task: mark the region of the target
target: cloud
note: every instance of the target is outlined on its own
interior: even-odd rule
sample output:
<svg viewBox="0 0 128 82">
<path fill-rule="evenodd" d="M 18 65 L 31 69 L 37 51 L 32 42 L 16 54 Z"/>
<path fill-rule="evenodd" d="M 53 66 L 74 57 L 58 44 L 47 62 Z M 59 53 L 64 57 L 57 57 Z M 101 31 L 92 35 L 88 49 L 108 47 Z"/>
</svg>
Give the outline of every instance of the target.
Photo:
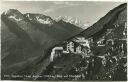
<svg viewBox="0 0 128 82">
<path fill-rule="evenodd" d="M 71 6 L 80 5 L 84 5 L 81 3 L 79 3 L 67 1 L 55 1 L 54 4 L 59 5 L 64 5 Z"/>
<path fill-rule="evenodd" d="M 65 2 L 66 5 L 74 6 L 77 5 L 83 5 L 83 4 L 70 2 Z"/>
<path fill-rule="evenodd" d="M 48 8 L 50 9 L 46 9 L 44 12 L 44 13 L 48 13 L 54 11 L 56 9 L 54 9 Z"/>
<path fill-rule="evenodd" d="M 65 4 L 64 3 L 64 1 L 54 1 L 53 3 L 57 5 Z"/>
<path fill-rule="evenodd" d="M 44 11 L 44 13 L 48 13 L 53 12 L 58 9 L 66 7 L 76 6 L 79 5 L 84 5 L 79 3 L 67 1 L 54 1 L 53 4 L 55 4 L 49 7 L 49 8 Z"/>
</svg>

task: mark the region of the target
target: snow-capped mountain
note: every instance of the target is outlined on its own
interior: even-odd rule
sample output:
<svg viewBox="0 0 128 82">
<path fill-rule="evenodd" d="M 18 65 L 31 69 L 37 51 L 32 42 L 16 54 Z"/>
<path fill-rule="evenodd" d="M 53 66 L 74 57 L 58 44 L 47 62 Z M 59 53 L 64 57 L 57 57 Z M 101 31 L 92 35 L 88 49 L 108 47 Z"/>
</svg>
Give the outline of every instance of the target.
<svg viewBox="0 0 128 82">
<path fill-rule="evenodd" d="M 54 22 L 54 20 L 53 20 L 49 17 L 42 14 L 35 14 L 27 13 L 26 12 L 25 17 L 28 17 L 26 18 L 30 20 L 28 21 L 30 21 L 42 24 L 52 25 Z"/>
<path fill-rule="evenodd" d="M 74 18 L 70 16 L 63 16 L 65 17 L 61 16 L 59 16 L 54 19 L 57 21 L 64 20 L 65 22 L 74 23 L 72 24 L 77 24 L 81 23 L 80 20 L 79 20 L 76 18 Z"/>
<path fill-rule="evenodd" d="M 83 24 L 81 27 L 82 29 L 86 29 L 92 25 L 88 24 Z"/>
<path fill-rule="evenodd" d="M 66 40 L 71 37 L 78 34 L 84 30 L 79 28 L 75 26 L 72 24 L 64 22 L 57 22 L 50 17 L 42 14 L 35 14 L 31 13 L 23 14 L 19 11 L 15 9 L 10 9 L 7 11 L 2 13 L 1 18 L 1 40 L 2 46 L 1 50 L 2 56 L 1 55 L 2 63 L 2 74 L 11 74 L 18 71 L 28 67 L 31 64 L 28 63 L 30 62 L 34 63 L 32 64 L 31 65 L 36 66 L 33 64 L 35 64 L 40 61 L 40 59 L 44 58 L 45 55 L 47 57 L 48 49 L 59 43 Z M 42 70 L 42 66 L 38 66 L 41 67 L 41 71 Z M 35 68 L 36 67 L 32 67 L 31 69 Z M 27 66 L 22 66 L 22 65 L 26 65 Z M 37 60 L 34 59 L 37 58 Z M 43 67 L 45 68 L 47 66 Z M 40 69 L 40 68 L 38 69 L 39 71 Z M 44 63 L 45 64 L 46 66 L 46 63 Z M 49 58 L 45 58 L 47 59 Z M 6 68 L 8 69 L 5 69 Z"/>
<path fill-rule="evenodd" d="M 58 22 L 58 21 L 62 20 L 68 23 L 74 24 L 74 25 L 79 27 L 83 29 L 85 29 L 90 26 L 88 24 L 84 24 L 77 18 L 69 16 L 57 16 L 59 17 L 54 17 L 53 19 Z"/>
<path fill-rule="evenodd" d="M 18 10 L 14 9 L 9 9 L 9 10 L 4 12 L 3 14 L 9 18 L 10 20 L 18 22 L 22 21 L 24 18 Z"/>
<path fill-rule="evenodd" d="M 21 21 L 23 19 L 19 18 L 16 18 L 16 15 L 12 15 L 14 16 L 9 16 L 9 18 L 11 18 L 13 20 L 17 21 Z"/>
</svg>

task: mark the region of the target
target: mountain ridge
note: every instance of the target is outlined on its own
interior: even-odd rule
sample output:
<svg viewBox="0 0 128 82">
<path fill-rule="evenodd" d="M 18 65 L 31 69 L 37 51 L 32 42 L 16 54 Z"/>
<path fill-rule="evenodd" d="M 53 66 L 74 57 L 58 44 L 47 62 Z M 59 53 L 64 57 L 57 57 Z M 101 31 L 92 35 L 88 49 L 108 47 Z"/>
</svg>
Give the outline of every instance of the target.
<svg viewBox="0 0 128 82">
<path fill-rule="evenodd" d="M 24 14 L 20 13 L 19 11 L 14 9 L 11 9 L 5 13 L 4 12 L 1 16 L 2 26 L 1 24 L 2 34 L 2 68 L 10 68 L 10 70 L 2 69 L 2 74 L 5 73 L 9 73 L 19 70 L 13 70 L 9 67 L 13 67 L 13 64 L 15 67 L 13 68 L 15 68 L 19 67 L 18 63 L 21 62 L 21 64 L 24 60 L 27 64 L 29 60 L 29 59 L 37 57 L 38 59 L 38 56 L 42 58 L 45 54 L 48 48 L 54 45 L 59 43 L 64 40 L 74 35 L 74 33 L 78 33 L 82 31 L 78 29 L 80 28 L 70 25 L 72 26 L 70 30 L 67 30 L 67 29 L 56 22 L 55 23 L 55 24 L 48 26 L 50 25 L 44 24 L 40 24 L 37 22 L 33 22 L 35 23 L 28 21 L 30 20 L 25 20 L 27 19 Z M 77 28 L 76 29 L 72 31 L 73 28 Z M 11 32 L 11 36 L 10 34 Z M 74 31 L 76 32 L 73 32 Z M 17 66 L 16 65 L 17 63 Z"/>
</svg>

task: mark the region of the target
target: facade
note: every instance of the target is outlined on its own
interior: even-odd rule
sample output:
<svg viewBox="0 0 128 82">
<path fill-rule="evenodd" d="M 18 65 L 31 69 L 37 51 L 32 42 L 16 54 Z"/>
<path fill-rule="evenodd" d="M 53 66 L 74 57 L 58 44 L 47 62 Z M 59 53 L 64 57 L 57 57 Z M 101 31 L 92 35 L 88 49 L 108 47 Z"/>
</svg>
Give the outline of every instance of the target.
<svg viewBox="0 0 128 82">
<path fill-rule="evenodd" d="M 67 51 L 70 52 L 74 52 L 74 42 L 71 41 L 67 43 Z"/>
<path fill-rule="evenodd" d="M 76 47 L 76 53 L 82 53 L 81 46 L 79 45 L 80 46 Z"/>
<path fill-rule="evenodd" d="M 53 61 L 53 59 L 59 56 L 61 56 L 61 54 L 63 51 L 63 47 L 59 46 L 61 47 L 54 47 L 52 50 L 50 58 L 50 61 Z"/>
</svg>

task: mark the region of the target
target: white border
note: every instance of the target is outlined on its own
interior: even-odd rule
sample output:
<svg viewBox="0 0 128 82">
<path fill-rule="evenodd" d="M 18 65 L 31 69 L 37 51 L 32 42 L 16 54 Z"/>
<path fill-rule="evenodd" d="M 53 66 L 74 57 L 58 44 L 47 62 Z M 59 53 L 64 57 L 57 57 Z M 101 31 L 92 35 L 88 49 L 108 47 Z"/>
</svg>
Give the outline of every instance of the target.
<svg viewBox="0 0 128 82">
<path fill-rule="evenodd" d="M 98 1 L 98 2 L 128 2 L 128 0 L 0 0 L 0 9 L 1 9 L 1 4 L 2 4 L 2 1 L 92 1 L 93 3 L 94 1 Z M 0 80 L 0 82 L 24 82 L 24 81 L 10 81 L 10 80 L 7 80 L 5 81 L 5 80 L 2 80 L 2 81 Z M 25 82 L 49 82 L 49 81 L 25 81 Z M 128 68 L 127 68 L 127 80 L 128 80 Z M 69 81 L 59 81 L 59 82 L 69 82 Z M 127 54 L 128 54 L 128 45 L 127 45 Z M 85 82 L 85 81 L 76 81 L 76 82 Z M 1 30 L 1 22 L 0 22 L 0 30 Z M 0 38 L 1 38 L 1 31 L 0 31 Z M 1 67 L 1 60 L 0 60 L 0 67 Z M 127 82 L 127 81 L 120 81 L 120 82 Z M 128 35 L 128 29 L 127 29 L 127 35 Z M 0 68 L 0 74 L 1 74 L 1 68 Z M 56 81 L 50 81 L 50 82 L 56 82 Z M 1 20 L 1 15 L 0 15 L 0 20 Z M 1 54 L 1 49 L 0 49 L 0 54 Z M 127 56 L 127 61 L 128 61 L 128 56 Z M 99 81 L 94 81 L 94 82 L 99 82 Z M 103 81 L 103 82 L 108 82 L 108 81 Z M 128 19 L 128 15 L 127 15 L 127 19 Z M 127 66 L 128 66 L 128 62 L 127 62 Z M 1 79 L 1 75 L 0 75 L 0 79 Z M 89 82 L 93 82 L 93 81 L 89 81 Z M 109 82 L 113 82 L 113 81 L 109 81 Z M 128 5 L 127 5 L 127 8 L 128 8 Z M 127 9 L 127 12 L 128 12 L 128 9 Z M 127 23 L 127 26 L 128 26 L 128 23 Z M 0 42 L 1 42 L 1 39 L 0 39 Z M 127 44 L 128 44 L 128 41 L 127 41 Z M 0 44 L 0 47 L 1 47 L 1 44 Z M 0 56 L 0 59 L 1 59 L 1 56 Z M 70 82 L 73 82 L 73 81 L 70 81 Z M 0 11 L 1 12 L 1 11 Z M 128 21 L 128 20 L 127 21 Z M 128 38 L 127 38 L 128 39 Z"/>
<path fill-rule="evenodd" d="M 3 1 L 98 1 L 111 2 L 128 2 L 128 0 L 0 0 Z"/>
</svg>

